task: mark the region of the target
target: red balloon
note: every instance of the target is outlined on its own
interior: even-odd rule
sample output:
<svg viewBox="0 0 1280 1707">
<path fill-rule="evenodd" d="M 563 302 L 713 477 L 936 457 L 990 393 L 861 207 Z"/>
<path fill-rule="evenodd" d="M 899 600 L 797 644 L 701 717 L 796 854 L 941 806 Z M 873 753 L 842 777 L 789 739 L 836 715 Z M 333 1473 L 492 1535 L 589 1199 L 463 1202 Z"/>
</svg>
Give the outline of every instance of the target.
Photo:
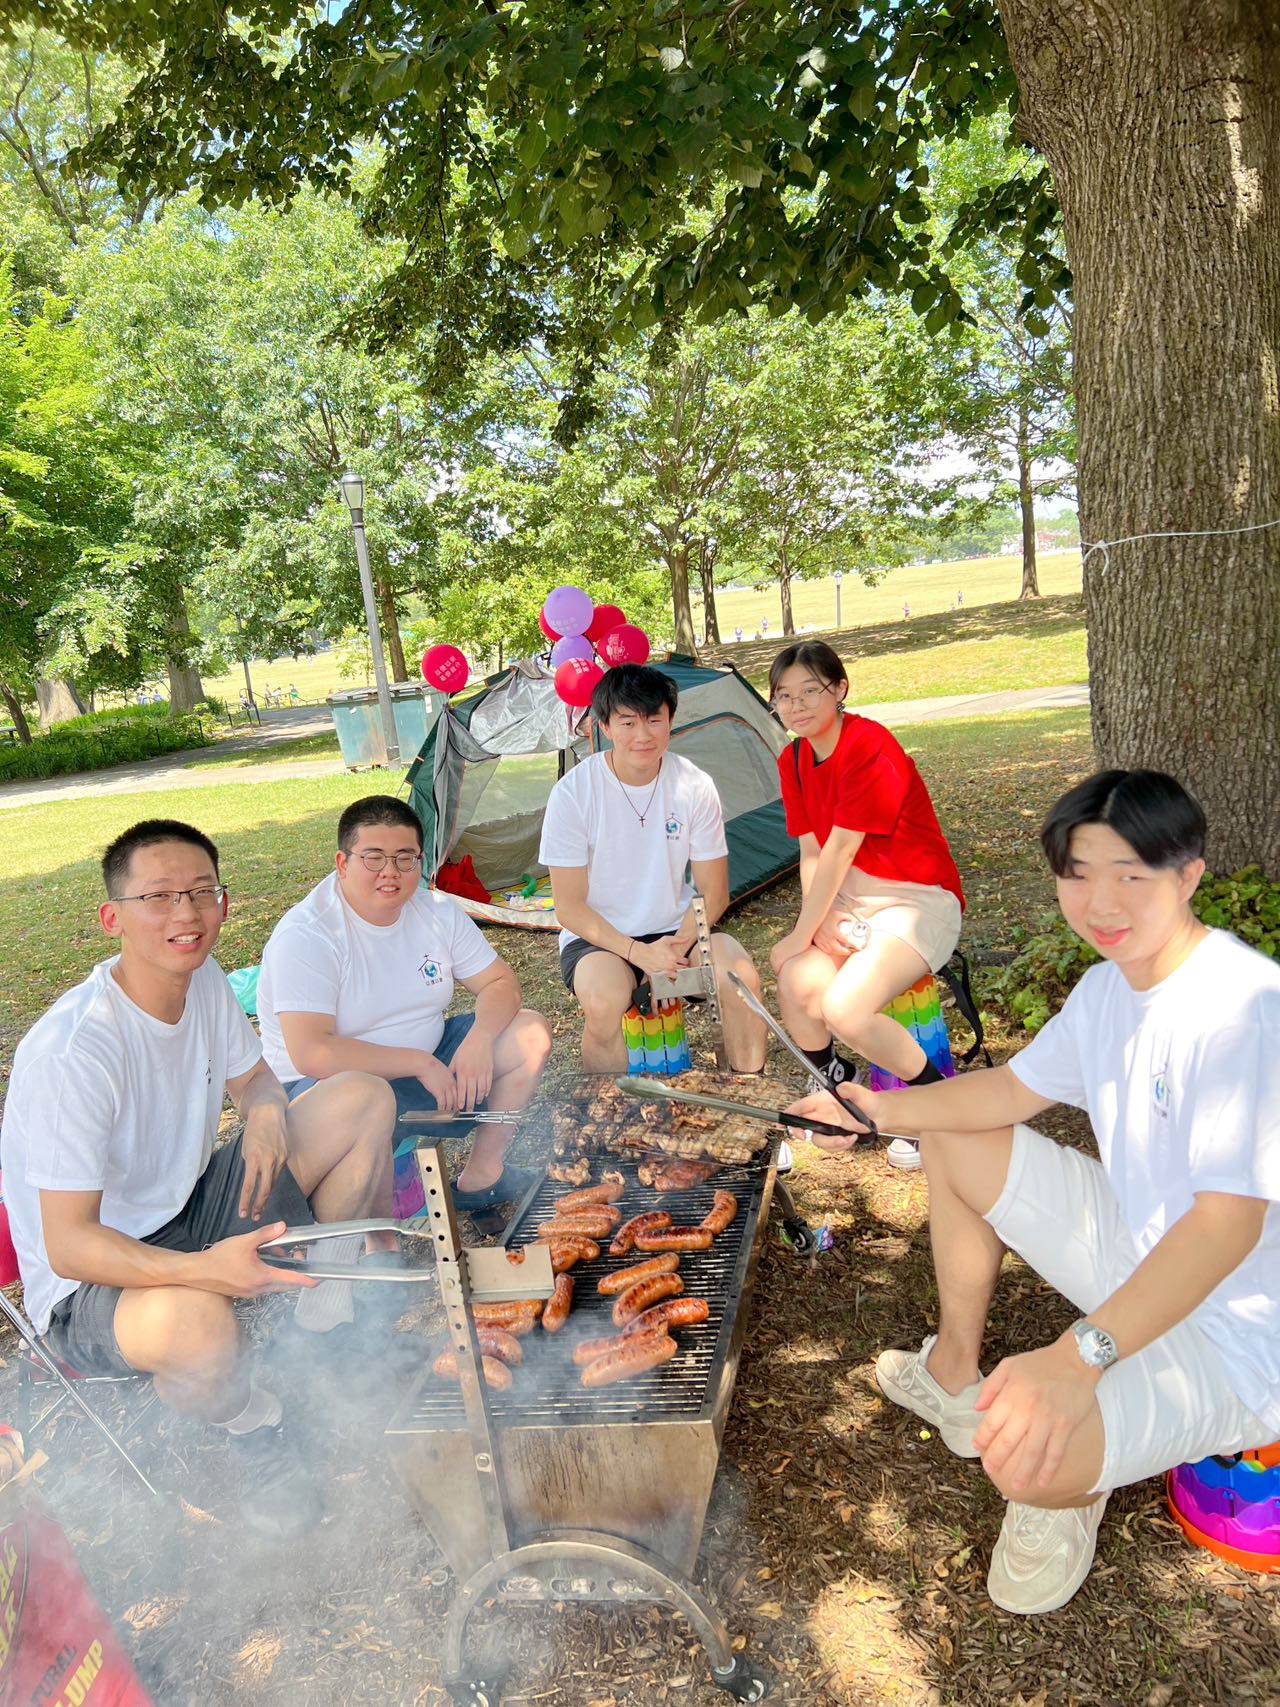
<svg viewBox="0 0 1280 1707">
<path fill-rule="evenodd" d="M 644 631 L 635 625 L 625 623 L 611 629 L 604 637 L 598 648 L 600 655 L 609 666 L 625 664 L 644 664 L 650 656 L 650 642 Z"/>
<path fill-rule="evenodd" d="M 553 643 L 563 637 L 549 625 L 544 614 L 540 610 L 538 618 L 540 628 L 546 638 Z"/>
<path fill-rule="evenodd" d="M 456 646 L 441 643 L 432 647 L 424 654 L 421 667 L 424 679 L 433 687 L 450 695 L 466 686 L 470 671 L 465 655 Z"/>
<path fill-rule="evenodd" d="M 596 686 L 603 677 L 604 672 L 596 662 L 578 658 L 565 661 L 556 671 L 554 679 L 557 695 L 569 706 L 583 708 L 590 704 Z"/>
<path fill-rule="evenodd" d="M 595 606 L 591 624 L 585 632 L 585 637 L 598 647 L 599 643 L 609 631 L 625 623 L 627 619 L 621 608 L 611 604 L 599 604 Z"/>
</svg>

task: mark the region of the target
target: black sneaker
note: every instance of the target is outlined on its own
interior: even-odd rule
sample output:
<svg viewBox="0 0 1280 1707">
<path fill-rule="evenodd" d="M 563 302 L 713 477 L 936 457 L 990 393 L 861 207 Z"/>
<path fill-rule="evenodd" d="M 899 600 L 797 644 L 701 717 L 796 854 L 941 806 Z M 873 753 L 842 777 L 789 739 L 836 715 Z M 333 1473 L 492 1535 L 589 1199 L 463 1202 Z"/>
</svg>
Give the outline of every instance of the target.
<svg viewBox="0 0 1280 1707">
<path fill-rule="evenodd" d="M 475 1191 L 460 1190 L 455 1186 L 453 1194 L 455 1208 L 469 1212 L 495 1209 L 500 1206 L 519 1202 L 540 1176 L 539 1170 L 506 1166 L 498 1180 L 490 1187 Z"/>
<path fill-rule="evenodd" d="M 230 1438 L 241 1463 L 240 1515 L 248 1526 L 267 1539 L 285 1541 L 295 1539 L 310 1530 L 321 1518 L 321 1503 L 315 1487 L 279 1425 L 262 1427 Z"/>
</svg>

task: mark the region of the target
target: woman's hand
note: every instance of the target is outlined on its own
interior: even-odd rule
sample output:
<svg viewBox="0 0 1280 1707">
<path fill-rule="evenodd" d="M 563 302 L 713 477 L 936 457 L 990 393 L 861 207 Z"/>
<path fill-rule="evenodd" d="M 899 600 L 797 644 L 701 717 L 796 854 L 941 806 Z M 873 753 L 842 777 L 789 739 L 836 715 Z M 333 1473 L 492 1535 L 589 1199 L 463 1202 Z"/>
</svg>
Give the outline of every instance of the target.
<svg viewBox="0 0 1280 1707">
<path fill-rule="evenodd" d="M 852 928 L 859 923 L 854 915 L 843 909 L 833 909 L 821 923 L 813 938 L 813 946 L 823 951 L 834 961 L 841 965 L 855 950 Z"/>
<path fill-rule="evenodd" d="M 792 930 L 775 944 L 770 952 L 770 962 L 775 975 L 780 973 L 784 964 L 788 961 L 807 951 L 812 945 L 812 940 L 797 930 Z"/>
</svg>

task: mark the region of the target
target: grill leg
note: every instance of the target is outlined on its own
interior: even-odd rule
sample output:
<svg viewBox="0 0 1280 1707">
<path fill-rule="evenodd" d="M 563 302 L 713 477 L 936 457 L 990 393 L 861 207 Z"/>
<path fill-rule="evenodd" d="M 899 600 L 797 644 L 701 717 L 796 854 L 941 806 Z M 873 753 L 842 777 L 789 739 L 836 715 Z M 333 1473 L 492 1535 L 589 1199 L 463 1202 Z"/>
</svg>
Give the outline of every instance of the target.
<svg viewBox="0 0 1280 1707">
<path fill-rule="evenodd" d="M 456 1700 L 480 1705 L 473 1687 L 491 1688 L 465 1676 L 462 1669 L 464 1638 L 469 1614 L 509 1578 L 521 1579 L 509 1598 L 524 1601 L 575 1599 L 629 1604 L 661 1602 L 685 1616 L 704 1646 L 717 1683 L 741 1700 L 760 1701 L 768 1688 L 765 1674 L 733 1652 L 724 1623 L 708 1599 L 665 1561 L 629 1541 L 588 1531 L 565 1531 L 516 1548 L 487 1562 L 460 1587 L 450 1612 L 445 1633 L 444 1671 Z"/>
</svg>

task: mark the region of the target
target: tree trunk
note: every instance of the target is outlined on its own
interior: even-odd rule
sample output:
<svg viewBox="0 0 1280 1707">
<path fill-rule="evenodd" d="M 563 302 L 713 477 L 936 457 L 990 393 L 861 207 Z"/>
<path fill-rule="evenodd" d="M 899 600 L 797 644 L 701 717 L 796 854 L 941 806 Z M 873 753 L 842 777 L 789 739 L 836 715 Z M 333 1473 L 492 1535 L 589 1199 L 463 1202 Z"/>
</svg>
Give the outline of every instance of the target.
<svg viewBox="0 0 1280 1707">
<path fill-rule="evenodd" d="M 708 550 L 705 543 L 700 550 L 698 567 L 703 599 L 704 621 L 704 639 L 706 644 L 720 644 L 721 638 L 715 594 L 714 572 L 717 554 L 715 550 Z"/>
<path fill-rule="evenodd" d="M 689 546 L 686 540 L 669 547 L 665 555 L 671 579 L 672 603 L 675 626 L 675 651 L 696 659 L 698 655 L 690 598 Z"/>
<path fill-rule="evenodd" d="M 375 577 L 375 588 L 378 601 L 383 638 L 390 657 L 392 679 L 396 682 L 407 682 L 408 676 L 393 587 L 388 577 L 380 575 Z"/>
<path fill-rule="evenodd" d="M 1037 575 L 1035 510 L 1031 460 L 1029 445 L 1029 421 L 1026 403 L 1019 405 L 1018 451 L 1019 499 L 1023 550 L 1022 555 L 1022 582 L 1019 599 L 1039 598 L 1040 594 Z"/>
<path fill-rule="evenodd" d="M 1280 516 L 1280 14 L 1268 0 L 998 0 L 1020 93 L 1020 126 L 1053 170 L 1075 284 L 1074 380 L 1078 411 L 1080 521 L 1085 542 L 1118 541 L 1130 535 L 1216 530 L 1205 538 L 1157 538 L 1085 548 L 1085 583 L 1094 738 L 1101 763 L 1171 771 L 1199 798 L 1208 816 L 1210 867 L 1225 873 L 1251 861 L 1280 876 L 1280 528 L 1238 532 Z"/>
<path fill-rule="evenodd" d="M 795 630 L 792 591 L 792 572 L 785 543 L 780 551 L 779 562 L 779 580 L 783 633 L 787 637 L 794 636 Z"/>
<path fill-rule="evenodd" d="M 41 730 L 47 730 L 55 723 L 68 720 L 84 714 L 85 706 L 74 684 L 66 678 L 43 678 L 37 681 L 36 690 Z"/>
<path fill-rule="evenodd" d="M 0 681 L 0 693 L 21 744 L 26 745 L 32 744 L 32 736 L 29 724 L 20 700 L 7 683 Z"/>
<path fill-rule="evenodd" d="M 170 715 L 175 717 L 189 711 L 204 701 L 204 691 L 198 667 L 190 661 L 199 637 L 192 631 L 183 595 L 178 589 L 166 615 L 165 624 L 167 633 L 172 637 L 168 646 L 166 666 L 170 685 Z"/>
</svg>

